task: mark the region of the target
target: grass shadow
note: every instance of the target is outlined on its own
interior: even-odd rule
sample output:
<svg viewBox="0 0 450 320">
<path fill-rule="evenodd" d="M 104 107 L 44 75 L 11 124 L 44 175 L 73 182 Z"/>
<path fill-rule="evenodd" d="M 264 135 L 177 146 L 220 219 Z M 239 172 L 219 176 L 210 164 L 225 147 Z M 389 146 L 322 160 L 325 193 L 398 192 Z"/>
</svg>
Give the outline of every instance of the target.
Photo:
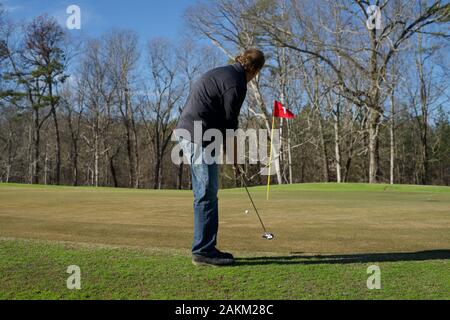
<svg viewBox="0 0 450 320">
<path fill-rule="evenodd" d="M 450 250 L 434 250 L 432 251 L 425 251 L 410 253 L 371 253 L 353 254 L 331 255 L 305 255 L 300 252 L 295 252 L 290 256 L 268 257 L 253 257 L 236 259 L 236 266 L 267 265 L 310 265 L 333 264 L 355 264 L 359 263 L 386 262 L 424 261 L 437 260 L 450 260 Z"/>
</svg>

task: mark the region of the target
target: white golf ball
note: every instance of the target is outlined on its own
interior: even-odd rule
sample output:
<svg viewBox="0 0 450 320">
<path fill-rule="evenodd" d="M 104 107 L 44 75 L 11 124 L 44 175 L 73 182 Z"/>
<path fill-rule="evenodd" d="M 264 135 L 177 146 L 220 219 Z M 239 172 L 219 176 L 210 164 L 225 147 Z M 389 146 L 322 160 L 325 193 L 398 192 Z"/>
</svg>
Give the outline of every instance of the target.
<svg viewBox="0 0 450 320">
<path fill-rule="evenodd" d="M 247 216 L 249 214 L 249 210 L 246 210 L 245 213 Z"/>
</svg>

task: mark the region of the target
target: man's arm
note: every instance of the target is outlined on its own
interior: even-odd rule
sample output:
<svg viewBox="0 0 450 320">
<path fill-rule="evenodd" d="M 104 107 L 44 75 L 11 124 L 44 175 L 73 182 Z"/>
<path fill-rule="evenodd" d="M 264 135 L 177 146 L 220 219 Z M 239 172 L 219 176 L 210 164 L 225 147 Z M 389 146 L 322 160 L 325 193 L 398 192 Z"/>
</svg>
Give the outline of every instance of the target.
<svg viewBox="0 0 450 320">
<path fill-rule="evenodd" d="M 230 129 L 237 130 L 238 126 L 238 122 L 240 112 L 246 96 L 246 91 L 238 87 L 233 87 L 226 92 L 223 96 L 223 104 L 225 112 L 226 129 Z"/>
<path fill-rule="evenodd" d="M 226 129 L 238 130 L 239 116 L 240 112 L 246 96 L 246 90 L 238 87 L 233 87 L 226 92 L 223 96 L 223 103 L 225 114 Z M 237 137 L 234 137 L 233 142 L 233 157 L 232 161 L 235 168 L 238 166 L 238 152 L 237 154 L 238 142 Z M 225 139 L 224 148 L 225 153 L 227 157 L 231 156 L 227 150 L 230 151 L 227 147 L 227 139 Z"/>
</svg>

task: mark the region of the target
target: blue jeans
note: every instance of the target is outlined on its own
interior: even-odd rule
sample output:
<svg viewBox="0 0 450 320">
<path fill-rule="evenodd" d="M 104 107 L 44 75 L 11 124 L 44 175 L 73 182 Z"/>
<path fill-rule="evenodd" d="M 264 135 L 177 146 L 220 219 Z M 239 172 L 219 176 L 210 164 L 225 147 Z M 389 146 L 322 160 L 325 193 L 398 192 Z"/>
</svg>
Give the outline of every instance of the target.
<svg viewBox="0 0 450 320">
<path fill-rule="evenodd" d="M 215 252 L 216 248 L 219 223 L 218 212 L 218 163 L 206 164 L 204 160 L 204 151 L 202 147 L 187 140 L 183 139 L 178 139 L 186 159 L 190 161 L 194 199 L 194 239 L 192 247 L 192 253 L 198 255 L 207 255 Z"/>
</svg>

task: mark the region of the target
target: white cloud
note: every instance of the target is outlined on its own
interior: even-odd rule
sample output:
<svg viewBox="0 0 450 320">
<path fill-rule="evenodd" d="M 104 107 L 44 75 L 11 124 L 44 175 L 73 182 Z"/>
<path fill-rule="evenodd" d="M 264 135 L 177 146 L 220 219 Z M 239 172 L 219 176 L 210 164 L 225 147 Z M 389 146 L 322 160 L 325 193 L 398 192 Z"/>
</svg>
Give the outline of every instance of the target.
<svg viewBox="0 0 450 320">
<path fill-rule="evenodd" d="M 23 9 L 23 6 L 17 6 L 7 5 L 7 4 L 2 7 L 6 10 L 6 11 L 11 13 L 14 12 L 18 11 Z"/>
</svg>

